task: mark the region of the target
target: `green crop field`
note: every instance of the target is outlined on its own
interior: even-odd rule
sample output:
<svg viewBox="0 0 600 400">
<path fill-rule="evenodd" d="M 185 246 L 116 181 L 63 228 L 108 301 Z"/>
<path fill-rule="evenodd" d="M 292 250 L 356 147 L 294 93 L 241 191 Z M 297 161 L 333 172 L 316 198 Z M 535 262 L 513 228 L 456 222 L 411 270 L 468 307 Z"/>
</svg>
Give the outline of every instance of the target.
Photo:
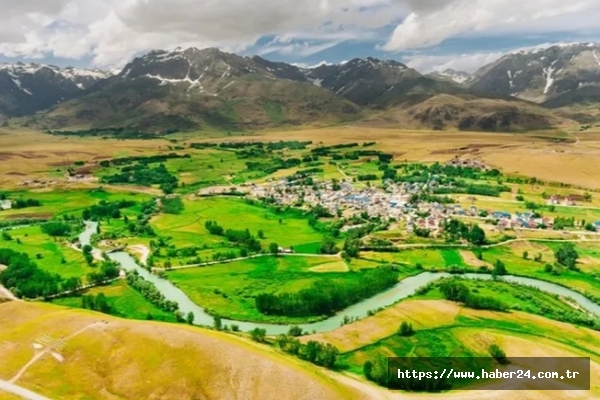
<svg viewBox="0 0 600 400">
<path fill-rule="evenodd" d="M 420 263 L 424 268 L 438 269 L 442 268 L 447 264 L 441 250 L 437 249 L 408 249 L 393 253 L 381 252 L 362 252 L 361 257 L 366 259 L 379 261 L 382 262 L 392 262 L 405 264 L 413 266 Z"/>
<path fill-rule="evenodd" d="M 8 231 L 13 240 L 4 240 L 0 239 L 0 248 L 8 248 L 20 252 L 28 254 L 33 261 L 41 268 L 49 272 L 58 274 L 66 278 L 74 277 L 83 278 L 89 273 L 94 271 L 93 267 L 88 266 L 84 259 L 83 254 L 69 247 L 65 241 L 60 242 L 53 239 L 42 232 L 40 226 L 31 226 Z"/>
<path fill-rule="evenodd" d="M 446 267 L 457 266 L 461 266 L 465 265 L 465 264 L 460 254 L 457 250 L 453 249 L 445 249 L 440 251 L 445 263 Z"/>
<path fill-rule="evenodd" d="M 274 321 L 278 319 L 260 314 L 255 308 L 254 296 L 264 292 L 275 293 L 297 291 L 326 278 L 333 279 L 358 279 L 360 275 L 353 273 L 319 273 L 310 271 L 310 268 L 332 262 L 331 258 L 317 257 L 262 257 L 259 258 L 199 268 L 173 271 L 167 272 L 167 277 L 187 294 L 194 302 L 223 317 L 242 320 L 269 321 Z M 293 317 L 284 319 L 294 321 Z"/>
<path fill-rule="evenodd" d="M 175 322 L 176 318 L 173 314 L 163 311 L 147 301 L 139 292 L 129 287 L 124 280 L 119 280 L 114 282 L 107 286 L 96 287 L 88 290 L 80 294 L 87 295 L 97 295 L 102 292 L 106 297 L 108 303 L 112 308 L 114 315 L 126 318 L 145 320 L 150 319 Z M 52 301 L 52 303 L 73 308 L 81 308 L 82 304 L 81 295 L 78 296 L 59 298 Z"/>
<path fill-rule="evenodd" d="M 327 257 L 282 256 L 278 257 L 267 256 L 258 258 L 198 268 L 168 271 L 167 278 L 188 294 L 193 301 L 214 313 L 231 319 L 293 323 L 307 321 L 307 319 L 265 316 L 255 309 L 254 297 L 261 293 L 274 293 L 295 292 L 307 287 L 316 282 L 360 280 L 363 267 L 370 269 L 373 265 L 351 262 L 347 268 L 347 272 L 327 272 L 327 267 L 337 264 L 335 270 L 339 270 L 338 264 L 344 262 L 338 259 Z M 409 271 L 401 270 L 401 275 L 407 276 Z M 322 270 L 317 267 L 323 266 Z"/>
<path fill-rule="evenodd" d="M 148 201 L 151 197 L 142 193 L 138 193 L 116 192 L 96 189 L 92 190 L 83 190 L 79 189 L 75 190 L 58 189 L 51 191 L 37 191 L 39 190 L 7 192 L 6 193 L 10 199 L 16 199 L 21 198 L 38 200 L 43 204 L 38 207 L 30 207 L 22 209 L 13 209 L 0 211 L 0 219 L 19 218 L 33 218 L 41 216 L 48 217 L 59 216 L 66 214 L 73 214 L 80 216 L 82 210 L 102 200 L 115 201 L 126 199 L 141 202 Z"/>
<path fill-rule="evenodd" d="M 223 238 L 209 234 L 205 227 L 206 221 L 210 220 L 215 221 L 226 229 L 249 229 L 251 233 L 257 236 L 259 230 L 264 233 L 264 237 L 261 241 L 265 247 L 274 242 L 283 247 L 289 247 L 299 245 L 314 251 L 315 243 L 320 242 L 324 236 L 308 225 L 308 220 L 291 213 L 283 213 L 279 214 L 269 209 L 247 203 L 243 200 L 232 198 L 213 197 L 184 201 L 185 207 L 184 211 L 178 215 L 162 214 L 152 220 L 152 226 L 166 236 L 171 236 L 179 246 L 188 246 L 204 244 L 215 248 L 230 247 L 222 244 Z"/>
</svg>

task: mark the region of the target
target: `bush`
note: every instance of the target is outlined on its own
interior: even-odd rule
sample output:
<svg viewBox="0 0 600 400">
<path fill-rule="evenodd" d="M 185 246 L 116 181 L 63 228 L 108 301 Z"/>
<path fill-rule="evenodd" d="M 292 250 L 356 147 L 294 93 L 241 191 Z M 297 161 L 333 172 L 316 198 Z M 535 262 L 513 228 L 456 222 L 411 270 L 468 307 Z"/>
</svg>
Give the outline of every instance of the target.
<svg viewBox="0 0 600 400">
<path fill-rule="evenodd" d="M 249 332 L 253 341 L 260 343 L 264 343 L 265 342 L 266 334 L 266 329 L 256 328 Z"/>
<path fill-rule="evenodd" d="M 413 327 L 411 323 L 404 321 L 403 321 L 400 326 L 398 331 L 398 335 L 406 337 L 408 336 L 412 336 L 414 333 Z"/>
<path fill-rule="evenodd" d="M 488 350 L 491 356 L 499 363 L 503 365 L 508 364 L 508 360 L 507 360 L 505 352 L 496 344 L 491 344 L 493 345 L 490 345 Z"/>
</svg>

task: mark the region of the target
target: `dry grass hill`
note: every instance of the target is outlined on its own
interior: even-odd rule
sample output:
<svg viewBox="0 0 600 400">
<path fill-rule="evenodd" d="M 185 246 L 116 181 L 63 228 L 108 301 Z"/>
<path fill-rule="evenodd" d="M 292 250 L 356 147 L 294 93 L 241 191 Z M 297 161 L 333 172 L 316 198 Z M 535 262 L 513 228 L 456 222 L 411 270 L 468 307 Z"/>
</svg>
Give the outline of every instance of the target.
<svg viewBox="0 0 600 400">
<path fill-rule="evenodd" d="M 123 320 L 97 313 L 69 309 L 45 304 L 18 302 L 0 303 L 0 359 L 0 383 L 9 382 L 52 399 L 249 399 L 361 399 L 363 395 L 332 380 L 315 367 L 277 353 L 266 347 L 229 335 L 188 326 Z"/>
</svg>

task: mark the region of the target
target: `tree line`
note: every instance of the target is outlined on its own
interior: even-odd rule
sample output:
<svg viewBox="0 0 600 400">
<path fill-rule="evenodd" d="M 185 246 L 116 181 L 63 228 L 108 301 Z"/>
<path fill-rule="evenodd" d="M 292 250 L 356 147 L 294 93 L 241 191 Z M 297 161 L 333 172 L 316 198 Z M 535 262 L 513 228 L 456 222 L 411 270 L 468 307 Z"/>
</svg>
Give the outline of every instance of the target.
<svg viewBox="0 0 600 400">
<path fill-rule="evenodd" d="M 141 277 L 137 271 L 129 271 L 126 276 L 127 278 L 127 283 L 151 303 L 162 310 L 169 312 L 178 312 L 179 306 L 176 302 L 166 299 L 163 294 L 159 291 L 153 283 L 148 281 Z"/>
<path fill-rule="evenodd" d="M 484 310 L 507 311 L 509 308 L 507 304 L 494 297 L 482 295 L 472 292 L 465 283 L 456 278 L 450 278 L 443 280 L 437 284 L 441 292 L 445 299 L 461 303 L 470 308 Z"/>
<path fill-rule="evenodd" d="M 231 242 L 239 245 L 246 249 L 247 251 L 257 253 L 261 251 L 261 245 L 259 240 L 255 236 L 250 233 L 249 229 L 241 230 L 228 229 L 226 230 L 215 221 L 210 220 L 205 222 L 205 227 L 209 232 L 211 234 L 224 237 Z"/>
<path fill-rule="evenodd" d="M 82 284 L 79 278 L 70 278 L 66 279 L 57 274 L 53 274 L 39 268 L 36 263 L 31 260 L 28 255 L 24 253 L 20 253 L 10 249 L 0 249 L 0 264 L 6 265 L 7 269 L 0 274 L 0 281 L 2 285 L 11 290 L 17 297 L 24 298 L 37 298 L 42 297 L 46 298 L 67 291 L 74 291 L 80 289 Z"/>
<path fill-rule="evenodd" d="M 11 207 L 13 209 L 20 209 L 32 207 L 38 207 L 42 206 L 42 202 L 38 200 L 34 199 L 17 199 L 13 201 L 12 200 Z"/>
<path fill-rule="evenodd" d="M 106 200 L 102 200 L 97 204 L 93 205 L 83 210 L 82 215 L 83 220 L 90 220 L 97 221 L 107 219 L 117 219 L 121 218 L 121 209 L 122 209 L 134 206 L 137 204 L 135 201 L 129 200 L 123 200 L 111 202 Z"/>
<path fill-rule="evenodd" d="M 374 269 L 364 273 L 359 281 L 349 282 L 343 282 L 323 281 L 314 283 L 309 287 L 294 293 L 285 293 L 275 294 L 267 293 L 259 294 L 255 299 L 255 304 L 260 313 L 271 315 L 279 315 L 293 317 L 298 317 L 330 315 L 347 307 L 393 286 L 398 282 L 398 274 L 394 267 L 387 266 Z"/>
<path fill-rule="evenodd" d="M 108 184 L 135 184 L 143 186 L 159 185 L 160 189 L 167 194 L 173 193 L 178 184 L 178 177 L 169 172 L 163 163 L 155 167 L 140 163 L 133 166 L 128 166 L 121 168 L 120 172 L 110 175 L 104 176 L 101 181 Z"/>
<path fill-rule="evenodd" d="M 339 351 L 334 345 L 327 343 L 323 343 L 316 341 L 309 341 L 305 344 L 302 344 L 297 338 L 283 334 L 276 337 L 276 345 L 283 351 L 296 356 L 301 359 L 312 363 L 316 365 L 325 367 L 331 369 L 335 367 Z"/>
<path fill-rule="evenodd" d="M 487 241 L 485 233 L 479 225 L 475 224 L 468 224 L 456 219 L 451 219 L 444 222 L 444 234 L 448 241 L 452 241 L 465 240 L 474 245 L 479 246 L 485 245 Z"/>
</svg>

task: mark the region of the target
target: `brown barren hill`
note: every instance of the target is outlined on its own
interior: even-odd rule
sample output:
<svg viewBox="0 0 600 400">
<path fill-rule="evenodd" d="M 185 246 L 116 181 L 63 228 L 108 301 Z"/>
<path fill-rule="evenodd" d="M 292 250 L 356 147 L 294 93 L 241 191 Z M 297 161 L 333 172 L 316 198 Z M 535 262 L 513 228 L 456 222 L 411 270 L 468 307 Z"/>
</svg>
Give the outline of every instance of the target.
<svg viewBox="0 0 600 400">
<path fill-rule="evenodd" d="M 149 322 L 140 322 L 118 319 L 102 314 L 44 304 L 9 302 L 0 305 L 0 376 L 0 380 L 8 381 L 49 398 L 72 399 L 262 399 L 358 399 L 367 397 L 334 381 L 317 367 L 283 355 L 268 348 L 235 336 L 189 326 Z"/>
</svg>

